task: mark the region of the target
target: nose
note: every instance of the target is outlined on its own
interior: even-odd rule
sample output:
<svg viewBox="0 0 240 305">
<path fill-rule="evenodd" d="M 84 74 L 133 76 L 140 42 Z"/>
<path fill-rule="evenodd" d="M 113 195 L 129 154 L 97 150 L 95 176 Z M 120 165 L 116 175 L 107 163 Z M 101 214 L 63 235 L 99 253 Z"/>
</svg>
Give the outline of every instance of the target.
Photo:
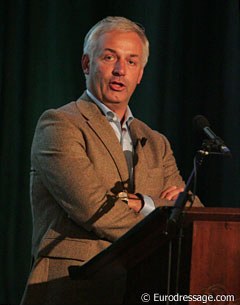
<svg viewBox="0 0 240 305">
<path fill-rule="evenodd" d="M 114 66 L 113 73 L 114 76 L 124 76 L 126 72 L 126 69 L 124 60 L 117 60 Z"/>
</svg>

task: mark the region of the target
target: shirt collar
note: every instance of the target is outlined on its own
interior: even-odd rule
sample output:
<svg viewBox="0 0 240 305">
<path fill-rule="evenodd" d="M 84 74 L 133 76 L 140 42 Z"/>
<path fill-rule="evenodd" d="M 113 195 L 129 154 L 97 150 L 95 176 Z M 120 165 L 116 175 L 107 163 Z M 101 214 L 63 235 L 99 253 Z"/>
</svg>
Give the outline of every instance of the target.
<svg viewBox="0 0 240 305">
<path fill-rule="evenodd" d="M 104 104 L 101 102 L 87 89 L 86 91 L 88 96 L 92 99 L 95 104 L 100 108 L 108 120 L 109 121 L 119 121 L 119 119 L 117 115 Z M 130 124 L 134 118 L 132 113 L 128 105 L 125 113 L 125 117 L 124 121 L 122 125 L 124 126 L 125 124 L 130 125 Z"/>
</svg>

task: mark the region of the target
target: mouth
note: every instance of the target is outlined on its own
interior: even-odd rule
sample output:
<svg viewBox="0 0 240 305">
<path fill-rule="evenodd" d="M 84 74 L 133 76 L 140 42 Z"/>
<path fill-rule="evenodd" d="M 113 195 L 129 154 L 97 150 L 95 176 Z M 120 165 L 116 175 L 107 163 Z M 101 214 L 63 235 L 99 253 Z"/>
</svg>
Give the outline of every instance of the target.
<svg viewBox="0 0 240 305">
<path fill-rule="evenodd" d="M 115 81 L 110 81 L 109 84 L 109 86 L 112 90 L 117 91 L 123 91 L 125 88 L 125 84 L 123 82 Z"/>
</svg>

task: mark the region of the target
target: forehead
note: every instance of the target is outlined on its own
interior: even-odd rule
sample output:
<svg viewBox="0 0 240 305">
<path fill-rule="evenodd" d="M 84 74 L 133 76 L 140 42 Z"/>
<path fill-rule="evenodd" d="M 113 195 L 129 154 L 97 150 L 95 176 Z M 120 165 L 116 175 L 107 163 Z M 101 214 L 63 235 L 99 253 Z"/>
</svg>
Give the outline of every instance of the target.
<svg viewBox="0 0 240 305">
<path fill-rule="evenodd" d="M 110 32 L 104 33 L 100 36 L 98 40 L 97 45 L 98 52 L 102 52 L 109 49 L 113 50 L 116 52 L 131 54 L 142 56 L 143 50 L 143 43 L 141 39 L 137 33 L 133 32 L 112 31 Z"/>
</svg>

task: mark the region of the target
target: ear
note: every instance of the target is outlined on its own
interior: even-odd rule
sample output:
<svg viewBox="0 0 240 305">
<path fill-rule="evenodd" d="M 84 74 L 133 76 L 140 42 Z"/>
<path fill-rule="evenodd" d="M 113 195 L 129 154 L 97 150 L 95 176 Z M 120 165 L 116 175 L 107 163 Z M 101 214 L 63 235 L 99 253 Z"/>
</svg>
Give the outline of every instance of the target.
<svg viewBox="0 0 240 305">
<path fill-rule="evenodd" d="M 90 63 L 89 56 L 86 54 L 85 54 L 82 56 L 81 65 L 82 63 L 82 67 L 84 74 L 89 74 L 89 69 Z"/>
<path fill-rule="evenodd" d="M 141 81 L 143 75 L 144 69 L 143 67 L 141 71 L 140 71 L 137 83 L 139 85 Z"/>
</svg>

